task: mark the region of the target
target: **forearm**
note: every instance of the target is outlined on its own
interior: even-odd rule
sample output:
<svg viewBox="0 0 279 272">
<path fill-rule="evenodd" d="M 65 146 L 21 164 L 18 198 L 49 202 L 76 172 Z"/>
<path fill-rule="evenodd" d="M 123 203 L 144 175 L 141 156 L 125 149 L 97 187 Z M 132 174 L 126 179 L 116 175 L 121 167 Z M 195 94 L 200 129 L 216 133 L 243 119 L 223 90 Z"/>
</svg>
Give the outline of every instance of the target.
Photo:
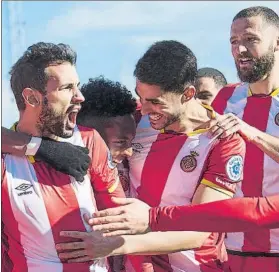
<svg viewBox="0 0 279 272">
<path fill-rule="evenodd" d="M 279 163 L 279 138 L 272 136 L 257 129 L 255 129 L 255 137 L 250 141 L 253 143 L 258 147 L 265 153 L 278 163 Z"/>
<path fill-rule="evenodd" d="M 25 155 L 26 150 L 27 146 L 31 139 L 31 136 L 28 135 L 20 132 L 16 132 L 11 130 L 4 127 L 2 127 L 2 153 L 9 153 L 14 155 L 23 156 Z"/>
<path fill-rule="evenodd" d="M 125 235 L 121 237 L 124 239 L 124 244 L 114 251 L 113 255 L 125 254 L 148 255 L 156 255 L 176 252 L 198 248 L 202 245 L 204 241 L 209 235 L 209 233 L 205 233 L 176 231 L 174 232 L 152 232 L 141 235 Z"/>
<path fill-rule="evenodd" d="M 172 231 L 191 230 L 200 231 L 223 232 L 232 232 L 245 231 L 260 228 L 279 228 L 279 195 L 274 195 L 276 196 L 257 198 L 240 198 L 214 202 L 195 206 L 186 206 L 160 207 L 150 209 L 150 226 L 153 231 Z"/>
</svg>

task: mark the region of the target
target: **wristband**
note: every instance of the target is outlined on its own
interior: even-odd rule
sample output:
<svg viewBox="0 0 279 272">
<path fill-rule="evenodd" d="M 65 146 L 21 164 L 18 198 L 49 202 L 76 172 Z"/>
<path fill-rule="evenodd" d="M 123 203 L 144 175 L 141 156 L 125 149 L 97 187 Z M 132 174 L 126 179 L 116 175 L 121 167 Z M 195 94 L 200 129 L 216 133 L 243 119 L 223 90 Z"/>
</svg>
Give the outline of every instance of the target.
<svg viewBox="0 0 279 272">
<path fill-rule="evenodd" d="M 41 144 L 42 140 L 42 138 L 36 137 L 32 137 L 29 143 L 27 144 L 26 149 L 25 155 L 30 156 L 34 156 L 37 152 Z"/>
</svg>

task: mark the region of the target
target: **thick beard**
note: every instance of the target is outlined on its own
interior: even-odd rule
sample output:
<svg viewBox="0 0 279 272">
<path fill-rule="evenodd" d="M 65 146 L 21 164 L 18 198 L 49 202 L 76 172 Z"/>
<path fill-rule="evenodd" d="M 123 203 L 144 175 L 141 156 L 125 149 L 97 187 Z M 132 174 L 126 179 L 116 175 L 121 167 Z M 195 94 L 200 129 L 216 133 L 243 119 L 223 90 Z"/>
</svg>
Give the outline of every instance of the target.
<svg viewBox="0 0 279 272">
<path fill-rule="evenodd" d="M 39 131 L 40 131 L 42 136 L 47 137 L 51 136 L 49 135 L 54 135 L 63 138 L 69 138 L 73 135 L 73 131 L 67 130 L 66 130 L 65 126 L 66 119 L 66 115 L 62 115 L 61 113 L 56 112 L 51 108 L 49 107 L 47 98 L 45 96 L 44 101 L 44 103 L 41 114 L 40 113 L 39 119 L 37 123 L 37 127 Z"/>
<path fill-rule="evenodd" d="M 272 46 L 265 55 L 260 58 L 257 59 L 253 58 L 254 66 L 253 64 L 252 69 L 244 71 L 242 69 L 242 72 L 237 64 L 236 65 L 239 79 L 243 82 L 254 83 L 262 79 L 266 76 L 269 76 L 272 69 L 274 65 L 275 59 L 275 58 Z"/>
</svg>

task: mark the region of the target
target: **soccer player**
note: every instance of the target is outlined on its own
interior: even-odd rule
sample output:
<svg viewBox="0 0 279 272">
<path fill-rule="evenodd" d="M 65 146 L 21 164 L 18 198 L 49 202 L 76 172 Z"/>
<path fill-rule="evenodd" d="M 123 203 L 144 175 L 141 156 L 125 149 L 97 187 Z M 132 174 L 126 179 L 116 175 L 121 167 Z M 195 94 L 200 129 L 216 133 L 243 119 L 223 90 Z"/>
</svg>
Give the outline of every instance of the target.
<svg viewBox="0 0 279 272">
<path fill-rule="evenodd" d="M 231 28 L 231 35 L 230 39 L 232 54 L 234 58 L 239 78 L 243 83 L 226 87 L 220 91 L 212 105 L 217 112 L 224 115 L 216 119 L 212 130 L 214 136 L 220 134 L 226 136 L 237 131 L 246 139 L 247 145 L 246 159 L 244 165 L 244 180 L 242 184 L 238 184 L 237 188 L 236 197 L 246 196 L 251 197 L 271 196 L 279 193 L 279 83 L 279 16 L 272 10 L 262 6 L 248 8 L 241 11 L 234 17 Z M 228 233 L 226 241 L 226 245 L 229 255 L 229 262 L 231 271 L 249 271 L 258 272 L 262 271 L 277 272 L 279 265 L 279 229 L 267 230 L 247 231 L 243 233 Z"/>
<path fill-rule="evenodd" d="M 136 130 L 135 115 L 137 104 L 136 100 L 128 89 L 123 85 L 118 82 L 111 81 L 101 77 L 88 80 L 90 81 L 82 86 L 81 91 L 86 100 L 82 104 L 82 108 L 79 113 L 77 119 L 77 123 L 84 126 L 95 128 L 100 134 L 106 143 L 111 153 L 113 162 L 117 164 L 120 180 L 123 188 L 126 194 L 129 195 L 129 179 L 127 162 L 127 158 L 132 155 L 132 141 L 135 136 Z"/>
<path fill-rule="evenodd" d="M 135 196 L 151 206 L 175 205 L 182 204 L 187 205 L 208 202 L 230 198 L 234 193 L 235 184 L 242 180 L 242 164 L 245 148 L 243 139 L 236 134 L 226 139 L 209 139 L 206 134 L 206 123 L 214 117 L 214 112 L 210 107 L 201 105 L 195 98 L 195 89 L 193 85 L 197 75 L 197 68 L 196 59 L 191 50 L 181 43 L 174 41 L 162 41 L 153 44 L 138 62 L 134 74 L 136 78 L 136 89 L 142 105 L 141 111 L 143 115 L 138 121 L 137 130 L 133 145 L 134 154 L 129 159 L 131 187 L 131 195 Z M 68 246 L 63 244 L 58 246 L 61 258 L 69 259 L 79 256 L 81 257 L 70 261 L 80 261 L 89 260 L 93 256 L 84 250 L 85 244 L 96 248 L 96 243 L 102 246 L 102 251 L 107 248 L 106 254 L 149 254 L 149 257 L 131 256 L 126 264 L 126 270 L 134 271 L 223 271 L 223 263 L 226 259 L 223 241 L 223 234 L 219 233 L 177 232 L 151 232 L 140 236 L 131 236 L 119 237 L 124 242 L 119 241 L 119 248 L 110 248 L 110 238 L 104 243 L 96 241 L 94 232 L 88 236 L 84 242 L 78 243 L 72 252 L 63 252 Z M 100 256 L 105 253 L 94 251 L 95 256 Z M 62 234 L 68 236 L 69 232 Z M 161 254 L 172 253 L 167 255 Z"/>
<path fill-rule="evenodd" d="M 129 179 L 127 169 L 121 164 L 126 164 L 125 159 L 132 155 L 132 139 L 134 138 L 136 130 L 135 116 L 137 105 L 136 99 L 132 95 L 130 91 L 123 85 L 118 82 L 114 82 L 101 76 L 96 78 L 90 79 L 87 83 L 82 85 L 81 92 L 85 100 L 82 104 L 82 107 L 77 116 L 77 124 L 96 129 L 107 145 L 110 151 L 113 163 L 117 165 L 120 178 L 123 188 L 128 193 L 129 186 L 128 181 Z M 20 156 L 27 155 L 33 155 L 57 168 L 56 162 L 61 168 L 57 170 L 66 172 L 76 170 L 77 172 L 86 170 L 86 165 L 80 166 L 87 157 L 85 148 L 77 146 L 67 143 L 52 141 L 46 138 L 37 138 L 36 149 L 33 149 L 33 154 L 26 154 L 26 146 L 30 145 L 30 136 L 20 132 L 16 132 L 2 127 L 2 152 Z M 70 156 L 62 160 L 63 154 Z"/>
<path fill-rule="evenodd" d="M 8 154 L 2 156 L 2 253 L 5 271 L 89 271 L 90 267 L 96 271 L 107 271 L 106 261 L 102 259 L 95 263 L 87 262 L 76 264 L 70 264 L 59 258 L 55 245 L 60 242 L 74 240 L 64 239 L 60 236 L 60 231 L 69 227 L 83 231 L 89 231 L 88 225 L 83 221 L 83 214 L 96 211 L 96 204 L 100 210 L 114 205 L 111 201 L 111 196 L 124 196 L 117 172 L 107 147 L 97 131 L 91 128 L 76 126 L 76 117 L 84 98 L 79 89 L 79 79 L 75 68 L 76 60 L 76 54 L 68 45 L 47 43 L 40 42 L 29 47 L 11 69 L 11 85 L 20 114 L 19 122 L 14 125 L 14 129 L 35 137 L 46 137 L 59 141 L 66 141 L 76 145 L 88 148 L 91 161 L 88 172 L 84 177 L 83 182 L 79 182 L 72 177 L 57 171 L 46 163 L 31 157 L 20 157 Z"/>
<path fill-rule="evenodd" d="M 231 37 L 232 51 L 240 79 L 245 82 L 236 86 L 229 86 L 220 91 L 213 103 L 213 107 L 220 113 L 226 114 L 218 117 L 212 122 L 213 128 L 213 136 L 222 134 L 223 137 L 237 131 L 247 140 L 247 151 L 244 169 L 244 182 L 238 186 L 237 197 L 250 196 L 263 197 L 278 195 L 279 191 L 279 174 L 278 170 L 279 154 L 279 145 L 278 141 L 279 131 L 278 125 L 279 109 L 279 93 L 278 89 L 279 83 L 279 33 L 279 18 L 275 12 L 265 7 L 253 7 L 240 11 L 234 18 L 231 30 Z M 273 272 L 278 271 L 278 256 L 279 248 L 278 229 L 272 230 L 260 230 L 241 233 L 230 233 L 226 242 L 229 253 L 230 271 L 253 271 L 258 272 L 266 270 Z M 242 210 L 244 218 L 247 212 L 253 217 L 254 209 Z M 265 201 L 257 203 L 262 205 Z M 265 206 L 259 208 L 263 210 Z"/>
<path fill-rule="evenodd" d="M 198 72 L 197 81 L 195 85 L 196 89 L 196 98 L 198 98 L 202 103 L 210 105 L 216 96 L 220 89 L 224 87 L 227 83 L 225 76 L 218 70 L 213 68 L 207 67 L 202 68 L 198 69 Z"/>
</svg>

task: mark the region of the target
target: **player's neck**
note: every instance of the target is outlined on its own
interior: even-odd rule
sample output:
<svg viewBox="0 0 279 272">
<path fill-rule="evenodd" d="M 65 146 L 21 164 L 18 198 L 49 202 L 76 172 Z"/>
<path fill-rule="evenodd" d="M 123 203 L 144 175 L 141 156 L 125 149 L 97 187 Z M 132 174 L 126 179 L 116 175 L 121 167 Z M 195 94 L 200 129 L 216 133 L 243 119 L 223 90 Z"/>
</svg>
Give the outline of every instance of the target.
<svg viewBox="0 0 279 272">
<path fill-rule="evenodd" d="M 42 133 L 39 130 L 36 124 L 37 124 L 37 116 L 34 114 L 30 114 L 25 111 L 24 112 L 20 112 L 20 118 L 16 128 L 16 130 L 27 134 L 32 136 L 41 137 L 42 137 Z"/>
<path fill-rule="evenodd" d="M 276 59 L 272 70 L 269 76 L 257 82 L 253 83 L 250 84 L 250 89 L 252 93 L 252 94 L 256 95 L 263 94 L 267 95 L 271 93 L 276 89 L 279 88 L 279 61 L 277 60 Z"/>
<path fill-rule="evenodd" d="M 183 116 L 181 116 L 180 120 L 176 122 L 165 128 L 167 130 L 171 130 L 180 133 L 184 133 L 186 134 L 194 131 L 202 127 L 204 123 L 210 120 L 210 115 L 207 109 L 202 106 L 197 100 L 193 99 L 192 100 L 192 101 L 187 102 Z"/>
</svg>

